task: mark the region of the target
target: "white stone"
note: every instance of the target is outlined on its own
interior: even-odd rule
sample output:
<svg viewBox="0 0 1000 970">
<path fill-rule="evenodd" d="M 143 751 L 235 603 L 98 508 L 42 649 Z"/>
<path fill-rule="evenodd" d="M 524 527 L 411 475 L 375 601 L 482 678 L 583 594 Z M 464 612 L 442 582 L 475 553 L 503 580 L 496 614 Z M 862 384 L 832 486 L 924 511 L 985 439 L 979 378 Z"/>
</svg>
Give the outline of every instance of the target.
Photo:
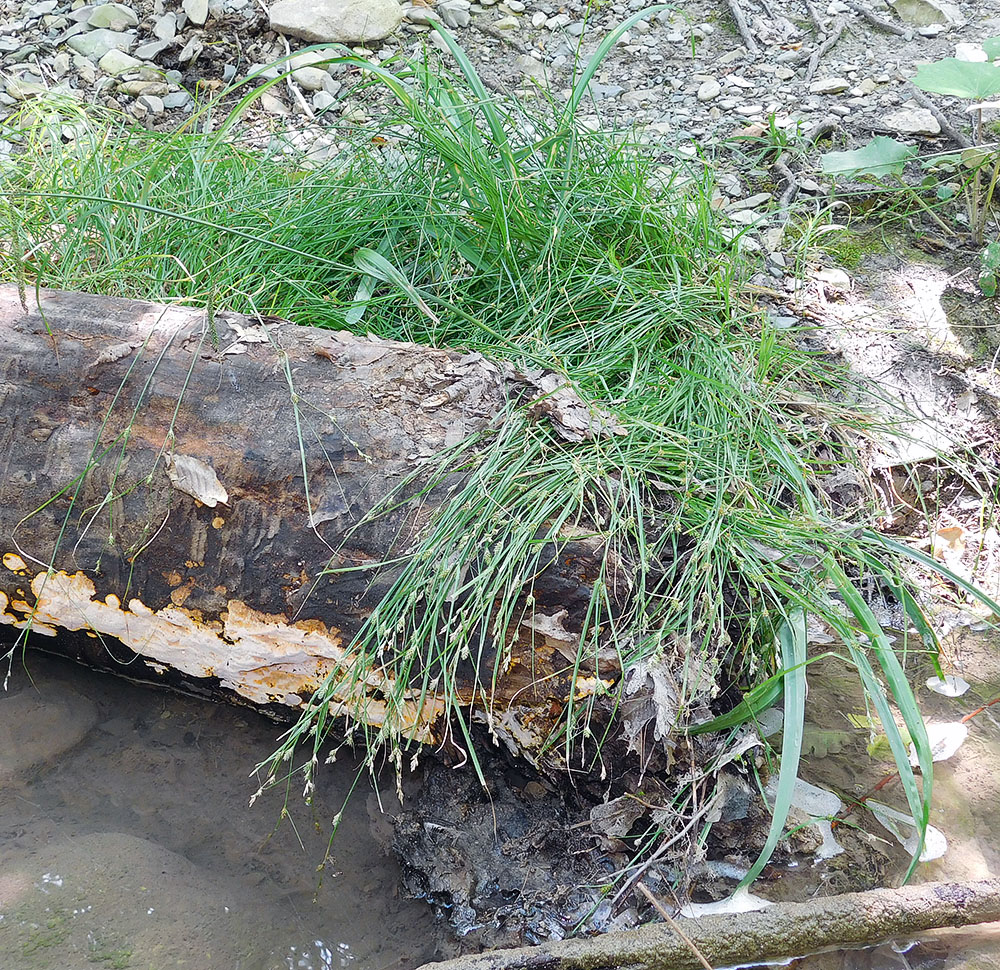
<svg viewBox="0 0 1000 970">
<path fill-rule="evenodd" d="M 836 94 L 845 91 L 850 87 L 850 83 L 847 79 L 840 77 L 825 77 L 812 82 L 809 86 L 809 92 L 813 94 Z"/>
<path fill-rule="evenodd" d="M 396 0 L 320 0 L 306 5 L 299 0 L 279 0 L 270 9 L 270 25 L 273 30 L 308 41 L 344 43 L 364 43 L 385 38 L 398 28 L 403 16 L 402 8 Z"/>
<path fill-rule="evenodd" d="M 182 7 L 183 11 L 193 23 L 200 26 L 204 25 L 208 18 L 209 10 L 209 5 L 208 0 L 183 0 Z"/>
<path fill-rule="evenodd" d="M 111 49 L 100 58 L 98 65 L 103 72 L 113 75 L 120 74 L 128 70 L 137 68 L 142 66 L 142 62 L 124 51 Z"/>
<path fill-rule="evenodd" d="M 987 62 L 988 58 L 986 53 L 982 46 L 978 44 L 966 43 L 957 43 L 955 46 L 955 59 L 967 62 Z"/>
<path fill-rule="evenodd" d="M 177 18 L 175 13 L 169 12 L 158 18 L 154 24 L 152 31 L 154 36 L 158 39 L 164 41 L 172 40 L 176 36 L 177 30 Z"/>
<path fill-rule="evenodd" d="M 151 94 L 146 94 L 139 97 L 139 102 L 145 106 L 151 114 L 156 115 L 164 114 L 164 105 L 162 99 L 158 96 Z"/>
<path fill-rule="evenodd" d="M 11 78 L 6 83 L 6 91 L 9 96 L 16 100 L 22 100 L 47 94 L 49 89 L 43 84 L 15 78 Z"/>
<path fill-rule="evenodd" d="M 324 86 L 324 82 L 329 76 L 326 71 L 318 67 L 305 66 L 292 71 L 292 78 L 304 89 L 308 91 L 314 92 L 322 90 Z"/>
<path fill-rule="evenodd" d="M 105 28 L 117 31 L 121 31 L 138 25 L 138 17 L 132 9 L 123 4 L 110 2 L 99 5 L 92 10 L 87 19 L 88 25 L 93 28 Z"/>
<path fill-rule="evenodd" d="M 934 116 L 928 109 L 904 107 L 883 117 L 883 124 L 888 128 L 902 134 L 919 134 L 934 135 L 939 134 L 941 130 L 940 125 Z"/>
<path fill-rule="evenodd" d="M 510 16 L 503 17 L 496 21 L 493 26 L 497 29 L 502 30 L 512 30 L 517 29 L 519 25 L 519 21 L 517 17 L 513 15 L 508 15 Z"/>
<path fill-rule="evenodd" d="M 130 50 L 135 46 L 136 36 L 134 32 L 119 32 L 106 29 L 96 29 L 80 34 L 74 35 L 67 40 L 67 46 L 78 53 L 91 58 L 98 59 L 104 56 L 110 49 Z"/>
<path fill-rule="evenodd" d="M 471 5 L 470 0 L 443 0 L 436 7 L 441 20 L 450 28 L 455 29 L 467 27 L 472 19 L 470 11 Z"/>
<path fill-rule="evenodd" d="M 337 103 L 336 98 L 331 94 L 325 91 L 317 91 L 312 98 L 312 104 L 315 111 L 320 112 L 332 109 Z"/>
<path fill-rule="evenodd" d="M 718 80 L 711 78 L 701 83 L 697 90 L 697 99 L 702 102 L 712 101 L 722 93 L 722 86 Z"/>
<path fill-rule="evenodd" d="M 956 4 L 942 0 L 889 0 L 889 4 L 903 21 L 918 27 L 936 24 L 955 25 L 965 22 L 961 12 Z"/>
</svg>

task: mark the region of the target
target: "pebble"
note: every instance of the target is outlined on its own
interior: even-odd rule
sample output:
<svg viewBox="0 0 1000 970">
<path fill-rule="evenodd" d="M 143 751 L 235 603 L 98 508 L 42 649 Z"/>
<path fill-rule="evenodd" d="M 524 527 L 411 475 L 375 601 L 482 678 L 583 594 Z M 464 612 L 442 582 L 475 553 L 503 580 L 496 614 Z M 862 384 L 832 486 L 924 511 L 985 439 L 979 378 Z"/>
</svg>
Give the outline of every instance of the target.
<svg viewBox="0 0 1000 970">
<path fill-rule="evenodd" d="M 80 54 L 98 60 L 113 49 L 128 51 L 136 45 L 136 36 L 134 32 L 121 32 L 103 28 L 77 34 L 69 38 L 66 42 L 68 47 Z"/>
<path fill-rule="evenodd" d="M 305 66 L 292 71 L 292 77 L 303 89 L 313 92 L 317 92 L 323 89 L 325 80 L 329 77 L 326 71 L 318 67 Z"/>
<path fill-rule="evenodd" d="M 503 30 L 516 30 L 519 26 L 519 21 L 518 17 L 511 15 L 500 18 L 493 25 L 496 29 Z"/>
<path fill-rule="evenodd" d="M 144 80 L 130 80 L 122 82 L 118 85 L 118 90 L 123 93 L 133 97 L 152 96 L 161 96 L 169 93 L 169 85 L 160 81 Z"/>
<path fill-rule="evenodd" d="M 208 18 L 209 10 L 209 5 L 208 0 L 183 0 L 182 7 L 183 11 L 192 22 L 200 26 L 205 24 Z"/>
<path fill-rule="evenodd" d="M 191 100 L 190 95 L 184 90 L 169 93 L 163 96 L 161 100 L 165 109 L 175 109 L 185 107 Z"/>
<path fill-rule="evenodd" d="M 337 99 L 331 94 L 324 90 L 315 92 L 312 98 L 312 106 L 316 112 L 322 112 L 332 109 L 337 103 Z"/>
<path fill-rule="evenodd" d="M 129 27 L 137 26 L 139 22 L 138 16 L 131 8 L 119 3 L 110 2 L 99 5 L 92 10 L 87 18 L 87 24 L 93 28 L 105 28 L 121 32 Z"/>
<path fill-rule="evenodd" d="M 154 36 L 161 41 L 170 41 L 176 36 L 177 30 L 177 18 L 175 13 L 169 12 L 160 17 L 155 21 L 152 31 Z"/>
<path fill-rule="evenodd" d="M 112 48 L 99 59 L 98 64 L 101 70 L 110 75 L 117 75 L 129 70 L 143 66 L 142 61 L 121 50 Z"/>
<path fill-rule="evenodd" d="M 139 97 L 140 102 L 152 114 L 157 116 L 163 114 L 165 109 L 162 99 L 158 96 L 151 94 L 145 94 Z"/>
<path fill-rule="evenodd" d="M 931 135 L 939 134 L 941 130 L 940 125 L 931 112 L 923 108 L 905 106 L 899 110 L 886 115 L 883 119 L 884 126 L 901 134 L 914 135 L 922 134 Z"/>
<path fill-rule="evenodd" d="M 452 29 L 460 29 L 468 26 L 471 21 L 471 0 L 443 0 L 437 4 L 437 10 L 441 20 Z"/>
<path fill-rule="evenodd" d="M 847 79 L 840 77 L 825 77 L 812 82 L 809 86 L 809 92 L 813 94 L 827 95 L 840 93 L 847 90 L 851 85 Z"/>
<path fill-rule="evenodd" d="M 722 86 L 718 80 L 713 78 L 704 81 L 698 88 L 696 96 L 699 102 L 705 102 L 713 100 L 721 94 L 722 90 Z"/>
<path fill-rule="evenodd" d="M 134 50 L 134 55 L 139 58 L 146 61 L 152 61 L 170 45 L 170 41 L 159 40 L 144 44 Z"/>
</svg>

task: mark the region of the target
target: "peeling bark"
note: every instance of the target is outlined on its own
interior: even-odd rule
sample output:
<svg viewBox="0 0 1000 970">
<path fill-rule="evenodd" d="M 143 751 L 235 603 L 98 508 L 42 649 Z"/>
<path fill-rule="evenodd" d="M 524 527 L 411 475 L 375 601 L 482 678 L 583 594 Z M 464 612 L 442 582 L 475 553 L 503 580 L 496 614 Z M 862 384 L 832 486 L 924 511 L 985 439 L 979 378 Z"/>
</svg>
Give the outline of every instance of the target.
<svg viewBox="0 0 1000 970">
<path fill-rule="evenodd" d="M 1000 920 L 1000 878 L 964 884 L 934 883 L 898 889 L 881 889 L 821 898 L 802 903 L 779 903 L 757 912 L 709 916 L 678 922 L 682 931 L 712 966 L 755 964 L 767 960 L 799 956 L 828 947 L 877 943 L 898 935 L 913 935 L 932 928 L 964 926 Z M 419 970 L 700 970 L 702 964 L 694 952 L 667 924 L 651 924 L 631 931 L 611 932 L 592 939 L 577 939 L 507 950 L 496 950 L 425 965 Z"/>
<path fill-rule="evenodd" d="M 442 494 L 442 488 L 355 528 L 416 466 L 499 419 L 512 399 L 531 401 L 528 378 L 482 357 L 220 313 L 210 322 L 202 310 L 46 290 L 25 313 L 15 287 L 0 287 L 0 639 L 10 645 L 26 631 L 53 639 L 58 631 L 82 631 L 65 643 L 92 642 L 91 659 L 132 673 L 137 666 L 211 682 L 257 705 L 278 704 L 295 713 L 330 672 L 352 662 L 351 638 L 388 587 L 389 571 L 324 574 L 327 568 L 371 564 L 404 554 Z M 534 690 L 513 674 L 501 685 L 500 702 L 516 694 L 526 737 L 545 737 L 545 709 L 565 703 L 570 686 L 558 652 L 533 646 L 532 630 L 524 629 L 518 646 L 521 671 L 534 671 Z M 537 612 L 580 616 L 603 552 L 593 539 L 579 539 L 536 581 Z M 376 725 L 386 716 L 387 674 L 372 669 L 342 701 Z M 398 727 L 421 740 L 433 739 L 444 700 L 414 693 Z M 578 408 L 564 436 L 592 433 Z M 551 392 L 535 419 L 554 422 Z M 463 698 L 474 701 L 475 672 L 469 669 Z M 604 419 L 593 433 L 621 433 Z"/>
</svg>

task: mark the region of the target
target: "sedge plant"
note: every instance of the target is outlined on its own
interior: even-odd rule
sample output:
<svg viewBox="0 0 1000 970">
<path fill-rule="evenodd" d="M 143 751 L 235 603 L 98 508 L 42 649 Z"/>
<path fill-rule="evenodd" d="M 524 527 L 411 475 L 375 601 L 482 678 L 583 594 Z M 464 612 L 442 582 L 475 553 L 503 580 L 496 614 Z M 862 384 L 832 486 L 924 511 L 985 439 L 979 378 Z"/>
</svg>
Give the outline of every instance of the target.
<svg viewBox="0 0 1000 970">
<path fill-rule="evenodd" d="M 917 828 L 926 828 L 931 790 L 931 751 L 905 669 L 859 589 L 873 575 L 897 590 L 925 649 L 934 651 L 933 635 L 900 572 L 898 548 L 833 509 L 816 482 L 831 465 L 856 462 L 853 444 L 868 428 L 849 375 L 778 337 L 738 295 L 745 259 L 713 208 L 709 168 L 675 158 L 669 180 L 652 188 L 656 160 L 629 136 L 583 128 L 576 120 L 601 59 L 638 14 L 606 38 L 563 104 L 548 102 L 534 110 L 491 96 L 461 48 L 438 26 L 457 70 L 449 74 L 430 60 L 387 67 L 343 57 L 396 103 L 375 129 L 345 135 L 349 146 L 328 164 L 306 168 L 241 147 L 236 120 L 273 81 L 254 79 L 231 92 L 237 107 L 210 135 L 194 123 L 171 135 L 92 117 L 69 146 L 28 120 L 11 135 L 32 148 L 5 171 L 0 233 L 20 243 L 0 256 L 0 273 L 9 280 L 147 299 L 195 301 L 242 311 L 479 352 L 560 375 L 596 414 L 610 415 L 626 433 L 568 442 L 515 402 L 496 424 L 423 463 L 369 519 L 436 489 L 445 496 L 398 560 L 371 568 L 386 592 L 351 644 L 354 661 L 317 690 L 263 772 L 275 784 L 301 766 L 309 789 L 334 737 L 365 738 L 370 766 L 387 752 L 398 765 L 412 742 L 393 713 L 413 698 L 444 697 L 451 726 L 476 764 L 475 723 L 494 728 L 504 713 L 490 704 L 511 647 L 504 639 L 531 610 L 533 584 L 573 535 L 588 534 L 620 568 L 596 575 L 572 672 L 615 655 L 611 689 L 568 702 L 543 754 L 565 767 L 593 769 L 630 669 L 664 660 L 713 673 L 692 679 L 671 716 L 676 732 L 717 730 L 748 720 L 784 692 L 785 726 L 772 831 L 753 878 L 782 834 L 799 763 L 809 653 L 804 620 L 816 614 L 836 630 L 888 737 Z M 396 687 L 379 728 L 367 728 L 364 712 L 333 705 L 335 687 L 363 678 L 376 668 Z M 691 725 L 687 711 L 723 676 L 749 689 L 743 704 L 714 723 Z M 480 678 L 473 707 L 458 702 L 459 675 L 471 665 Z M 918 752 L 920 775 L 911 768 L 896 712 Z"/>
</svg>

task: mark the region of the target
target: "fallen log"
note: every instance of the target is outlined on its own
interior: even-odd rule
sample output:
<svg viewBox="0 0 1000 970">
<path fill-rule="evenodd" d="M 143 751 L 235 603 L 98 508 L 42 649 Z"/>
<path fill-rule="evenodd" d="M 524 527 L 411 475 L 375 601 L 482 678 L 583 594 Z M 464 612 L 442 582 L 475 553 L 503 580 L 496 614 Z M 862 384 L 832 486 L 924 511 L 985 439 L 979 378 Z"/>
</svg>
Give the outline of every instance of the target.
<svg viewBox="0 0 1000 970">
<path fill-rule="evenodd" d="M 554 394 L 551 374 L 543 385 L 481 356 L 295 326 L 285 321 L 88 295 L 43 290 L 24 305 L 15 287 L 0 287 L 0 636 L 12 648 L 30 633 L 51 649 L 83 653 L 90 662 L 132 674 L 141 669 L 208 685 L 253 704 L 297 713 L 331 672 L 351 667 L 351 639 L 392 582 L 393 570 L 359 568 L 406 558 L 412 540 L 447 490 L 447 482 L 404 501 L 397 488 L 416 469 L 433 467 L 438 452 L 504 420 L 510 402 L 542 399 L 536 420 L 559 423 L 566 437 L 589 435 L 589 416 L 566 388 Z M 544 737 L 571 689 L 569 664 L 529 628 L 521 625 L 494 700 L 524 722 L 513 731 L 521 744 Z M 346 686 L 331 709 L 379 726 L 391 715 L 399 732 L 425 742 L 440 737 L 444 697 L 413 690 L 387 714 L 392 674 L 389 666 L 369 670 Z M 603 553 L 596 539 L 571 539 L 532 585 L 537 614 L 565 613 L 569 628 L 583 615 Z M 451 698 L 471 705 L 483 669 L 491 670 L 496 654 L 491 645 L 475 665 L 464 664 Z M 367 516 L 391 495 L 396 497 L 383 515 Z M 565 409 L 551 405 L 561 394 Z"/>
<path fill-rule="evenodd" d="M 968 883 L 932 883 L 895 889 L 881 889 L 819 898 L 803 903 L 777 903 L 761 911 L 707 916 L 677 922 L 688 941 L 682 940 L 668 924 L 648 924 L 637 929 L 507 950 L 495 950 L 424 965 L 419 970 L 670 970 L 702 970 L 700 954 L 714 967 L 800 956 L 827 947 L 878 943 L 899 935 L 911 936 L 931 928 L 956 927 L 1000 920 L 1000 878 Z"/>
</svg>

